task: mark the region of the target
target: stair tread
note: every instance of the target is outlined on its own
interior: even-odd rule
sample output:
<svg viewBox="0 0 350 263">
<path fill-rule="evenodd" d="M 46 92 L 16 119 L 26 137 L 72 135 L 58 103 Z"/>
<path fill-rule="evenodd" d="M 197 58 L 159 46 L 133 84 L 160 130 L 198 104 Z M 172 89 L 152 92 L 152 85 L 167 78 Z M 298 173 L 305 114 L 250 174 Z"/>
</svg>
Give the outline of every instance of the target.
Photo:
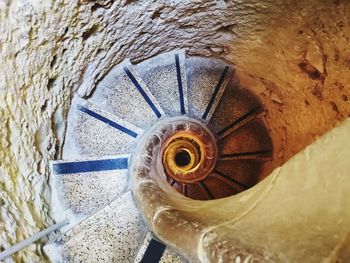
<svg viewBox="0 0 350 263">
<path fill-rule="evenodd" d="M 221 155 L 240 157 L 245 158 L 255 156 L 264 156 L 267 154 L 272 153 L 272 143 L 268 131 L 265 126 L 262 120 L 256 118 L 238 129 L 233 133 L 231 133 L 219 140 L 218 145 L 219 150 Z"/>
<path fill-rule="evenodd" d="M 180 50 L 176 51 L 167 52 L 146 60 L 140 63 L 135 66 L 141 77 L 162 107 L 166 115 L 173 116 L 184 114 L 188 112 L 187 91 L 187 85 L 185 63 L 185 50 Z"/>
<path fill-rule="evenodd" d="M 151 93 L 146 85 L 133 68 L 129 60 L 126 60 L 111 70 L 97 86 L 92 96 L 89 100 L 90 101 L 98 105 L 103 109 L 122 118 L 139 127 L 144 128 L 155 122 L 159 118 L 164 115 L 164 113 L 160 105 Z"/>
<path fill-rule="evenodd" d="M 52 197 L 53 202 L 52 211 L 53 220 L 60 221 L 66 218 L 72 218 L 77 217 L 78 221 L 96 212 L 116 199 L 128 189 L 128 178 L 127 169 L 129 155 L 119 155 L 101 158 L 91 158 L 82 160 L 64 161 L 55 161 L 51 162 L 51 166 L 52 174 L 50 182 L 52 190 Z"/>
<path fill-rule="evenodd" d="M 240 160 L 227 160 L 218 162 L 215 168 L 215 172 L 220 174 L 232 181 L 239 182 L 241 186 L 241 189 L 247 189 L 253 186 L 260 181 L 260 174 L 264 164 L 264 160 L 259 159 L 253 160 L 245 159 L 247 160 Z"/>
<path fill-rule="evenodd" d="M 190 116 L 209 122 L 218 104 L 227 84 L 231 77 L 234 70 L 224 62 L 207 58 L 191 57 L 186 60 L 188 99 Z"/>
<path fill-rule="evenodd" d="M 129 153 L 135 145 L 137 136 L 141 134 L 143 130 L 103 110 L 99 107 L 83 99 L 75 98 L 72 103 L 72 106 L 68 116 L 68 124 L 65 143 L 63 149 L 62 159 L 68 159 L 112 155 Z"/>
<path fill-rule="evenodd" d="M 230 81 L 227 86 L 224 92 L 219 104 L 216 109 L 208 125 L 211 130 L 212 130 L 220 136 L 225 136 L 234 130 L 238 128 L 248 122 L 257 117 L 263 112 L 263 108 L 260 104 L 257 98 L 256 98 L 247 90 L 239 87 L 238 83 Z"/>
<path fill-rule="evenodd" d="M 138 211 L 135 205 L 131 192 L 129 191 L 116 200 L 81 223 L 61 236 L 57 241 L 50 244 L 45 249 L 51 259 L 56 258 L 56 262 L 132 262 L 136 255 L 138 247 L 140 246 L 146 233 L 146 228 Z M 57 251 L 61 251 L 60 259 L 57 255 Z"/>
</svg>

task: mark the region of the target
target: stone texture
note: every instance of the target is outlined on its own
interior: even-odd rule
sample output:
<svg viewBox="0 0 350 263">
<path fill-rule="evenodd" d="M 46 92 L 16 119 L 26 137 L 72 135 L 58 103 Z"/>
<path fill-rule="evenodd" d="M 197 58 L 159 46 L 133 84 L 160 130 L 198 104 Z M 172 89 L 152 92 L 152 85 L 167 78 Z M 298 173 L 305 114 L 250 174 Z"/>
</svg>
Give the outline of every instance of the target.
<svg viewBox="0 0 350 263">
<path fill-rule="evenodd" d="M 72 219 L 76 216 L 83 218 L 91 215 L 112 202 L 129 189 L 128 173 L 127 169 L 113 169 L 111 170 L 93 171 L 74 173 L 58 174 L 53 171 L 51 177 L 50 184 L 52 191 L 52 211 L 53 219 L 57 222 L 66 219 L 64 218 Z M 57 162 L 52 162 L 51 165 L 59 163 L 60 164 L 67 163 L 63 161 L 59 161 Z M 128 156 L 112 156 L 109 158 L 119 158 L 128 157 Z M 88 161 L 103 160 L 103 158 L 98 159 L 94 158 L 90 158 Z M 82 161 L 87 161 L 86 158 Z M 79 160 L 74 161 L 79 163 Z"/>
<path fill-rule="evenodd" d="M 65 129 L 65 121 L 72 94 L 81 86 L 80 95 L 86 95 L 114 65 L 129 57 L 135 62 L 174 48 L 187 48 L 190 54 L 221 57 L 236 65 L 236 75 L 242 85 L 250 88 L 259 95 L 268 111 L 266 119 L 270 126 L 276 149 L 276 157 L 283 163 L 318 137 L 349 116 L 350 110 L 349 68 L 350 54 L 348 50 L 350 31 L 349 21 L 350 3 L 345 0 L 276 1 L 272 0 L 224 1 L 110 1 L 83 1 L 65 0 L 40 2 L 0 0 L 0 7 L 0 173 L 0 245 L 2 249 L 23 239 L 52 223 L 48 209 L 49 191 L 47 184 L 49 171 L 48 160 L 60 158 Z M 14 255 L 13 259 L 17 261 L 33 262 L 46 261 L 39 242 Z"/>
<path fill-rule="evenodd" d="M 135 206 L 131 192 L 129 191 L 116 200 L 87 219 L 77 226 L 65 233 L 55 241 L 55 245 L 51 244 L 48 250 L 53 253 L 49 255 L 52 262 L 132 262 L 136 256 L 138 247 L 142 244 L 143 239 L 146 233 L 146 229 L 137 208 Z M 61 255 L 57 251 L 63 252 Z"/>
<path fill-rule="evenodd" d="M 116 116 L 142 128 L 146 128 L 160 118 L 164 113 L 161 107 L 149 90 L 147 86 L 138 75 L 131 65 L 130 61 L 126 60 L 112 69 L 97 86 L 95 91 L 89 100 L 90 101 Z M 146 101 L 145 96 L 149 99 L 153 106 L 158 111 L 159 117 L 154 111 L 154 110 Z M 127 68 L 134 79 L 133 81 L 125 70 Z M 137 88 L 134 81 L 137 81 L 139 88 Z M 144 93 L 143 95 L 138 89 L 142 89 Z"/>
<path fill-rule="evenodd" d="M 194 57 L 186 60 L 186 64 L 188 84 L 188 96 L 190 116 L 204 121 L 209 122 L 220 100 L 233 73 L 233 68 L 219 60 L 211 60 L 206 58 Z"/>
<path fill-rule="evenodd" d="M 349 245 L 348 240 L 350 216 L 350 207 L 349 196 L 350 184 L 347 177 L 349 166 L 348 159 L 343 157 L 349 156 L 350 149 L 349 136 L 350 120 L 348 119 L 342 124 L 296 155 L 288 162 L 262 182 L 271 185 L 265 188 L 267 191 L 261 197 L 256 206 L 247 213 L 243 218 L 235 220 L 234 217 L 223 225 L 214 227 L 203 236 L 203 247 L 206 257 L 216 260 L 220 254 L 223 259 L 244 254 L 242 260 L 252 254 L 248 251 L 254 247 L 257 251 L 256 256 L 260 256 L 262 262 L 271 262 L 273 257 L 279 262 L 298 262 L 306 260 L 310 262 L 343 262 L 345 254 L 349 257 L 349 250 L 343 249 Z M 228 250 L 230 246 L 235 246 L 243 251 Z M 243 203 L 245 198 L 242 194 L 238 199 Z"/>
<path fill-rule="evenodd" d="M 227 86 L 219 103 L 208 125 L 211 129 L 221 137 L 226 135 L 237 129 L 254 118 L 258 117 L 263 110 L 263 107 L 257 98 L 256 98 L 245 89 L 241 87 L 234 81 L 230 81 Z M 228 128 L 232 123 L 236 123 L 231 127 L 233 128 Z"/>
<path fill-rule="evenodd" d="M 273 148 L 269 134 L 266 127 L 263 122 L 259 119 L 255 119 L 243 126 L 239 129 L 232 133 L 226 136 L 218 142 L 218 146 L 220 154 L 222 155 L 246 152 L 251 152 L 268 151 L 273 152 Z M 264 154 L 260 155 L 264 157 Z M 256 155 L 259 156 L 259 154 Z M 244 159 L 244 157 L 241 158 Z"/>
<path fill-rule="evenodd" d="M 73 102 L 67 118 L 67 130 L 63 149 L 62 150 L 62 158 L 68 160 L 76 158 L 97 157 L 120 154 L 129 154 L 135 146 L 137 138 L 135 136 L 140 136 L 143 132 L 143 130 L 119 118 L 114 115 L 104 111 L 98 106 L 81 99 L 76 98 Z M 80 110 L 81 105 L 82 106 L 104 118 L 133 132 L 133 136 L 103 121 Z"/>
<path fill-rule="evenodd" d="M 179 82 L 181 83 L 183 99 L 183 109 L 185 113 L 188 113 L 187 88 L 187 83 L 185 61 L 185 50 L 177 50 L 171 52 L 165 53 L 144 61 L 136 65 L 136 70 L 147 85 L 152 94 L 156 97 L 157 101 L 161 104 L 163 111 L 169 116 L 182 115 L 181 111 L 179 89 Z M 175 57 L 177 54 L 179 62 L 178 64 L 179 74 L 177 67 Z M 180 79 L 178 79 L 178 73 L 179 75 Z"/>
</svg>

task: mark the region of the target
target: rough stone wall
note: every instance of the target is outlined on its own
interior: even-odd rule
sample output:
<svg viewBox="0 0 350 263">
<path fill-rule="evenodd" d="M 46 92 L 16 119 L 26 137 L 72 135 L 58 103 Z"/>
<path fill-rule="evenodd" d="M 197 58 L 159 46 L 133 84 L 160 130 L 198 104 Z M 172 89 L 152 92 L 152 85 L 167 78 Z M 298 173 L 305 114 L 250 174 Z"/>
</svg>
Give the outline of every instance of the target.
<svg viewBox="0 0 350 263">
<path fill-rule="evenodd" d="M 237 76 L 243 84 L 258 93 L 268 109 L 267 120 L 271 125 L 280 164 L 350 114 L 348 97 L 350 99 L 349 76 L 346 72 L 349 68 L 350 55 L 348 49 L 350 31 L 350 4 L 345 0 L 328 1 L 324 0 L 296 1 L 291 0 L 173 1 L 106 1 L 60 0 L 56 1 L 0 0 L 0 221 L 0 245 L 2 249 L 23 239 L 52 223 L 48 209 L 50 190 L 48 186 L 48 160 L 60 158 L 60 149 L 64 139 L 65 119 L 72 94 L 79 89 L 81 95 L 86 95 L 111 67 L 127 57 L 136 62 L 164 51 L 176 48 L 187 48 L 191 55 L 219 56 L 237 65 Z M 45 260 L 39 243 L 16 254 L 15 260 L 29 262 Z"/>
<path fill-rule="evenodd" d="M 238 76 L 243 84 L 252 89 L 260 95 L 268 111 L 267 119 L 273 129 L 274 138 L 281 137 L 283 147 L 278 147 L 280 151 L 279 156 L 284 156 L 282 162 L 287 160 L 319 136 L 341 121 L 350 116 L 350 104 L 349 100 L 350 92 L 348 71 L 350 58 L 347 48 L 350 42 L 350 22 L 349 18 L 350 6 L 349 1 L 330 1 L 317 0 L 313 1 L 286 1 L 272 12 L 267 12 L 265 18 L 267 24 L 264 28 L 248 36 L 236 40 L 234 45 L 230 45 L 231 51 L 227 58 L 238 66 Z"/>
</svg>

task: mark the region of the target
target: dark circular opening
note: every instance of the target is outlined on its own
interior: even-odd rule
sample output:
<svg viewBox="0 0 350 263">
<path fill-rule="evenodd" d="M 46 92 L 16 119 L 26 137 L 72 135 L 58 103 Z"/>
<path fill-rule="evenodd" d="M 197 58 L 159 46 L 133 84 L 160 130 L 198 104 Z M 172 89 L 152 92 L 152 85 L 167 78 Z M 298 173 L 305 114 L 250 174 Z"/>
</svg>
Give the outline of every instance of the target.
<svg viewBox="0 0 350 263">
<path fill-rule="evenodd" d="M 178 152 L 175 156 L 175 162 L 178 166 L 183 167 L 189 164 L 191 160 L 191 157 L 189 153 L 185 150 L 182 150 Z"/>
</svg>

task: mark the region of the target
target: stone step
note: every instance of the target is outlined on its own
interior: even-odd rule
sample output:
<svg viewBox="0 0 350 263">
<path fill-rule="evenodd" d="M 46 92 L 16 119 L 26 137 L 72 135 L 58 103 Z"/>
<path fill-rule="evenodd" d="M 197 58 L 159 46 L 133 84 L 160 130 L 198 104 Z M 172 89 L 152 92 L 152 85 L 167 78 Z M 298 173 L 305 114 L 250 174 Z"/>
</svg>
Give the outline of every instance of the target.
<svg viewBox="0 0 350 263">
<path fill-rule="evenodd" d="M 187 84 L 185 62 L 185 50 L 178 50 L 161 54 L 135 65 L 137 71 L 150 90 L 162 107 L 167 116 L 174 116 L 188 113 L 187 88 Z"/>
<path fill-rule="evenodd" d="M 270 159 L 272 154 L 272 143 L 270 137 L 263 120 L 257 118 L 252 120 L 244 125 L 240 126 L 237 130 L 220 139 L 217 144 L 219 151 L 220 156 L 219 157 L 220 160 L 243 159 Z"/>
<path fill-rule="evenodd" d="M 92 96 L 89 100 L 103 109 L 139 127 L 144 128 L 148 127 L 165 114 L 160 105 L 150 91 L 145 83 L 134 69 L 129 60 L 127 59 L 120 64 L 112 69 L 97 86 Z"/>
<path fill-rule="evenodd" d="M 51 195 L 52 205 L 51 209 L 53 219 L 58 222 L 68 218 L 70 222 L 69 226 L 64 227 L 67 229 L 72 227 L 112 202 L 129 189 L 128 180 L 128 155 L 120 155 L 101 158 L 91 158 L 82 160 L 64 161 L 51 161 L 51 173 L 50 184 L 52 191 L 52 197 Z"/>
<path fill-rule="evenodd" d="M 87 219 L 77 226 L 62 235 L 54 241 L 52 241 L 44 247 L 44 250 L 52 262 L 133 262 L 147 232 L 147 230 L 135 205 L 131 192 L 129 191 Z"/>
<path fill-rule="evenodd" d="M 188 92 L 189 114 L 191 116 L 202 120 L 208 123 L 210 120 L 230 79 L 233 73 L 233 69 L 223 62 L 222 61 L 206 58 L 194 57 L 186 58 L 187 82 Z"/>
<path fill-rule="evenodd" d="M 247 89 L 241 88 L 237 82 L 230 81 L 225 90 L 219 104 L 216 109 L 208 125 L 211 130 L 216 133 L 217 137 L 224 137 L 253 120 L 262 116 L 264 112 L 263 106 L 262 106 L 257 98 L 250 93 Z"/>
<path fill-rule="evenodd" d="M 85 100 L 79 98 L 75 98 L 72 103 L 72 106 L 68 116 L 68 123 L 66 136 L 62 158 L 65 159 L 92 157 L 130 153 L 136 142 L 136 138 L 143 132 L 143 130 L 103 110 L 99 107 Z"/>
</svg>

